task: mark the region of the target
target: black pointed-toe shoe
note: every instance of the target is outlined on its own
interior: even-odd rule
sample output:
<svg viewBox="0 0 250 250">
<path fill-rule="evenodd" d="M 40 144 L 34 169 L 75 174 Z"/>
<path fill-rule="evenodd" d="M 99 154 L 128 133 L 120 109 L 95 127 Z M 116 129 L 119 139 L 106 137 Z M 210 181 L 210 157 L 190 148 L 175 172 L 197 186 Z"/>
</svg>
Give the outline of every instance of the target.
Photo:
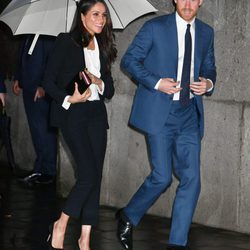
<svg viewBox="0 0 250 250">
<path fill-rule="evenodd" d="M 49 244 L 49 249 L 52 250 L 63 250 L 63 248 L 55 248 L 52 246 L 52 242 L 53 230 L 53 225 L 52 223 L 49 227 L 49 234 L 47 240 L 48 246 Z"/>
<path fill-rule="evenodd" d="M 117 211 L 116 216 L 117 221 L 118 219 L 117 230 L 117 235 L 118 239 L 122 246 L 125 250 L 132 250 L 133 246 L 133 227 L 132 223 L 127 220 L 126 217 L 123 212 L 121 208 L 120 210 Z"/>
</svg>

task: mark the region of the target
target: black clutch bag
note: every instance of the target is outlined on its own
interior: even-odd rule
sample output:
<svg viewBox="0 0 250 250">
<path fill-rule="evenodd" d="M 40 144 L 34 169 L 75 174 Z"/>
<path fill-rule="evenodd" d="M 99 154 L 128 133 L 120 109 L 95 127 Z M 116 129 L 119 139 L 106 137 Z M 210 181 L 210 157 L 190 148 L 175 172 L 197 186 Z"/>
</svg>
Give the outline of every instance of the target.
<svg viewBox="0 0 250 250">
<path fill-rule="evenodd" d="M 69 95 L 73 95 L 73 94 L 75 90 L 75 81 L 78 85 L 78 90 L 82 95 L 85 92 L 90 85 L 91 84 L 91 80 L 85 71 L 81 71 L 77 73 L 67 86 L 66 89 L 66 90 Z"/>
</svg>

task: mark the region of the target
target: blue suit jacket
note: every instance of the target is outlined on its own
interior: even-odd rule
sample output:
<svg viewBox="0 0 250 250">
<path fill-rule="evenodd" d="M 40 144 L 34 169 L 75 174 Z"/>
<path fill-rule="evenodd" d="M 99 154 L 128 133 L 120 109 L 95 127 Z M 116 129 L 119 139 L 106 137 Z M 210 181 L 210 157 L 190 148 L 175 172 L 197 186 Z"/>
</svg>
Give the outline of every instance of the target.
<svg viewBox="0 0 250 250">
<path fill-rule="evenodd" d="M 53 48 L 56 37 L 41 35 L 38 39 L 34 49 L 32 55 L 29 55 L 28 52 L 31 44 L 33 40 L 34 35 L 27 35 L 21 44 L 20 49 L 19 56 L 19 60 L 17 70 L 15 74 L 15 79 L 19 81 L 20 86 L 26 91 L 33 93 L 37 90 L 37 87 L 41 86 L 45 69 L 50 52 Z"/>
<path fill-rule="evenodd" d="M 135 95 L 129 122 L 133 126 L 147 133 L 153 134 L 159 132 L 163 127 L 166 122 L 173 100 L 173 95 L 166 94 L 154 89 L 157 82 L 162 78 L 177 78 L 178 52 L 178 44 L 176 20 L 175 12 L 171 14 L 158 17 L 146 22 L 138 33 L 122 59 L 121 66 L 134 77 L 138 83 L 138 87 Z M 216 71 L 214 53 L 214 33 L 212 28 L 196 18 L 195 25 L 195 38 L 194 71 L 194 80 L 199 82 L 199 76 L 211 79 L 215 84 L 216 78 Z M 204 121 L 202 96 L 194 96 L 199 113 L 199 126 L 202 137 L 204 132 Z M 206 94 L 211 94 L 212 91 Z"/>
</svg>

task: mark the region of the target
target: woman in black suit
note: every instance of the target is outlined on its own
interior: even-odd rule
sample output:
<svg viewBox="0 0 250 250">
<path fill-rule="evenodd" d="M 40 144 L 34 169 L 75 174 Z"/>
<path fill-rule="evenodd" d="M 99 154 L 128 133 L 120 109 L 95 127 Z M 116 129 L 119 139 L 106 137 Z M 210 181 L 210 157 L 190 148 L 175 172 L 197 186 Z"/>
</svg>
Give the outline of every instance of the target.
<svg viewBox="0 0 250 250">
<path fill-rule="evenodd" d="M 97 223 L 101 181 L 104 158 L 106 149 L 108 124 L 106 108 L 104 102 L 105 98 L 111 99 L 114 94 L 113 80 L 111 74 L 111 64 L 115 60 L 117 53 L 112 32 L 112 25 L 110 15 L 107 6 L 103 0 L 83 0 L 78 5 L 78 26 L 69 34 L 59 34 L 55 46 L 54 50 L 49 59 L 44 79 L 44 87 L 46 91 L 53 99 L 51 114 L 51 122 L 53 126 L 59 127 L 75 161 L 78 176 L 75 184 L 68 197 L 64 208 L 59 218 L 51 227 L 51 249 L 63 249 L 63 242 L 68 221 L 70 217 L 80 218 L 81 222 L 81 233 L 78 243 L 80 250 L 90 250 L 89 246 L 91 227 Z M 67 93 L 68 85 L 77 73 L 83 70 L 86 66 L 92 84 L 82 95 L 79 91 L 76 83 L 72 94 Z"/>
</svg>

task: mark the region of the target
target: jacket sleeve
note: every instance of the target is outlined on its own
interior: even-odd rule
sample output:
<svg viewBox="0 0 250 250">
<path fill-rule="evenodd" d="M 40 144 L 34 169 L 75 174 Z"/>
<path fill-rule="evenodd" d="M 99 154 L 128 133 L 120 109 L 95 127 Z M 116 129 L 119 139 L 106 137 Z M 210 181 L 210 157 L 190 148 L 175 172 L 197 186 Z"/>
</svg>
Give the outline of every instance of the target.
<svg viewBox="0 0 250 250">
<path fill-rule="evenodd" d="M 41 67 L 39 72 L 41 73 L 38 75 L 37 76 L 36 83 L 37 81 L 38 86 L 42 85 L 42 83 L 44 76 L 45 71 L 49 56 L 53 48 L 54 42 L 55 42 L 55 38 L 54 37 L 42 36 L 38 38 L 41 39 L 41 48 L 40 48 L 42 52 L 42 59 L 40 67 Z"/>
<path fill-rule="evenodd" d="M 217 76 L 215 63 L 214 48 L 214 31 L 211 29 L 210 41 L 208 49 L 205 57 L 201 66 L 201 76 L 211 80 L 212 81 L 214 86 L 215 86 L 216 80 L 216 74 Z M 205 94 L 205 95 L 209 96 L 212 95 L 214 88 L 213 86 L 213 89 Z"/>
<path fill-rule="evenodd" d="M 102 79 L 104 83 L 105 87 L 103 95 L 104 98 L 111 99 L 113 96 L 115 91 L 114 86 L 113 79 L 110 71 L 107 71 L 103 77 L 102 78 Z"/>
<path fill-rule="evenodd" d="M 145 87 L 151 90 L 154 90 L 155 84 L 159 81 L 159 77 L 148 71 L 144 66 L 144 61 L 152 47 L 153 43 L 153 24 L 150 22 L 146 22 L 136 36 L 131 44 L 128 48 L 121 61 L 121 67 L 127 71 L 136 80 Z"/>
<path fill-rule="evenodd" d="M 24 48 L 25 41 L 23 38 L 20 43 L 18 51 L 17 64 L 14 75 L 14 80 L 18 80 L 19 82 L 19 86 L 22 87 L 21 84 L 20 79 L 21 81 L 21 69 L 22 55 Z"/>
<path fill-rule="evenodd" d="M 66 60 L 65 55 L 65 51 L 67 51 L 67 39 L 66 34 L 60 33 L 62 34 L 59 34 L 56 40 L 55 45 L 52 51 L 49 56 L 45 71 L 43 80 L 42 85 L 47 93 L 54 99 L 57 103 L 62 104 L 67 94 L 66 91 L 59 87 L 59 85 L 57 81 L 59 76 L 62 63 Z"/>
</svg>

